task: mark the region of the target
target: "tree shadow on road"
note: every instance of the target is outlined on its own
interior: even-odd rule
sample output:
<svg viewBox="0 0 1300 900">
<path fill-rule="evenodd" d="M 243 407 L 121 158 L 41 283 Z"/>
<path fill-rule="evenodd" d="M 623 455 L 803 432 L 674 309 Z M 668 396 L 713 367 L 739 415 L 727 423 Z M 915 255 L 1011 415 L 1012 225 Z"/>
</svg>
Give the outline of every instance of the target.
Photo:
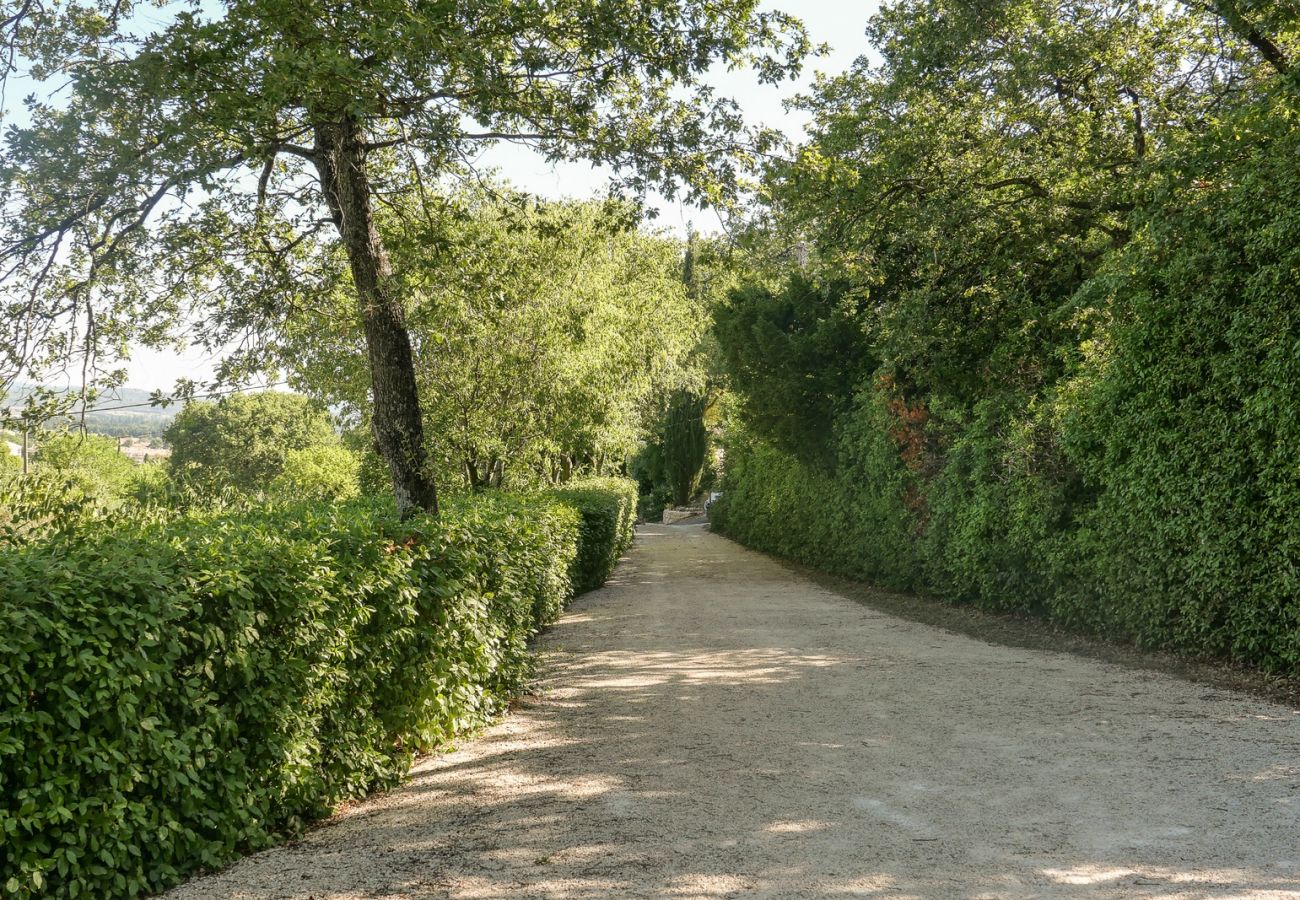
<svg viewBox="0 0 1300 900">
<path fill-rule="evenodd" d="M 459 751 L 423 760 L 403 787 L 343 814 L 296 844 L 251 857 L 218 876 L 180 888 L 177 898 L 564 897 L 1109 897 L 1300 896 L 1300 853 L 1294 828 L 1300 808 L 1300 771 L 1293 766 L 1295 721 L 1271 720 L 1264 706 L 1198 704 L 1180 684 L 1145 691 L 1133 676 L 1062 655 L 1040 660 L 882 616 L 819 592 L 809 598 L 784 569 L 761 557 L 703 535 L 677 547 L 670 560 L 648 550 L 620 569 L 607 588 L 581 599 L 545 638 L 541 681 L 508 719 Z"/>
</svg>

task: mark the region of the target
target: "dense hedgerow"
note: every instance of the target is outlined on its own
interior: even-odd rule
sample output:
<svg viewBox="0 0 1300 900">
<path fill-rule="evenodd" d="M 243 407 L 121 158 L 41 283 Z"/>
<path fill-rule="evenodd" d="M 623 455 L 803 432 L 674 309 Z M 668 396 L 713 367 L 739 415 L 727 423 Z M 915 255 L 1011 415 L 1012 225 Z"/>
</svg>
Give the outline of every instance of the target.
<svg viewBox="0 0 1300 900">
<path fill-rule="evenodd" d="M 1182 168 L 1173 169 L 1139 216 L 1133 236 L 1070 300 L 1084 331 L 1063 337 L 1062 357 L 1074 360 L 1060 378 L 1035 392 L 992 391 L 971 405 L 943 404 L 940 392 L 915 390 L 906 403 L 884 373 L 859 391 L 852 408 L 833 417 L 835 465 L 819 468 L 779 448 L 781 434 L 755 434 L 760 418 L 732 436 L 723 499 L 714 509 L 717 527 L 747 544 L 845 574 L 989 608 L 1039 614 L 1065 626 L 1154 647 L 1229 658 L 1277 672 L 1300 673 L 1300 413 L 1294 401 L 1300 382 L 1300 189 L 1293 162 L 1300 152 L 1300 134 L 1272 107 L 1205 136 Z M 1234 155 L 1230 170 L 1213 162 Z"/>
<path fill-rule="evenodd" d="M 327 813 L 341 801 L 396 782 L 415 753 L 490 718 L 529 672 L 528 638 L 558 614 L 579 572 L 590 587 L 611 551 L 627 541 L 623 518 L 597 515 L 602 493 L 594 486 L 570 497 L 492 495 L 450 503 L 440 519 L 400 522 L 390 510 L 367 503 L 300 505 L 121 519 L 32 538 L 12 528 L 0 551 L 0 891 L 13 896 L 126 897 L 162 888 L 198 868 L 219 865 Z M 629 503 L 621 489 L 604 500 L 606 510 Z"/>
<path fill-rule="evenodd" d="M 910 479 L 898 462 L 895 449 L 881 426 L 883 413 L 874 402 L 863 402 L 837 442 L 841 465 L 834 470 L 763 442 L 740 428 L 733 432 L 726 449 L 727 466 L 722 498 L 709 511 L 712 527 L 754 547 L 850 577 L 866 579 L 901 590 L 919 586 L 917 550 L 912 543 L 908 512 L 904 502 Z"/>
<path fill-rule="evenodd" d="M 575 589 L 579 592 L 592 589 L 604 583 L 620 558 L 632 544 L 637 512 L 638 490 L 636 482 L 618 478 L 594 478 L 573 483 L 565 488 L 553 490 L 550 494 L 581 514 L 579 551 L 570 572 Z"/>
</svg>

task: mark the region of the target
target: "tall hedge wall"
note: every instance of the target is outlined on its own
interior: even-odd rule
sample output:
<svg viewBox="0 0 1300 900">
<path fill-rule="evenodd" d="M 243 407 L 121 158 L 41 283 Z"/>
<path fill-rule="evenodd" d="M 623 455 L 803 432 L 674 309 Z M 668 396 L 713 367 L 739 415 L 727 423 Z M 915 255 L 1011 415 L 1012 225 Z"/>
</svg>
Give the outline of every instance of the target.
<svg viewBox="0 0 1300 900">
<path fill-rule="evenodd" d="M 604 514 L 629 502 L 620 485 L 588 486 L 573 496 L 487 496 L 449 506 L 439 520 L 402 521 L 367 503 L 306 505 L 71 528 L 39 540 L 0 541 L 0 894 L 8 896 L 127 897 L 158 890 L 200 867 L 219 865 L 327 813 L 341 801 L 395 782 L 408 768 L 413 753 L 487 720 L 529 673 L 528 638 L 557 615 L 579 578 L 584 588 L 602 581 L 628 539 L 626 516 Z"/>
<path fill-rule="evenodd" d="M 1078 308 L 1104 311 L 1069 371 L 1037 394 L 995 393 L 964 409 L 944 409 L 937 394 L 903 398 L 884 374 L 863 385 L 834 422 L 833 463 L 822 466 L 776 447 L 777 440 L 740 430 L 731 436 L 722 501 L 714 507 L 715 526 L 745 543 L 830 570 L 989 608 L 1036 613 L 1066 625 L 1151 646 L 1228 658 L 1277 672 L 1300 673 L 1300 357 L 1300 182 L 1293 171 L 1300 135 L 1288 132 L 1212 189 L 1180 187 L 1150 209 L 1132 241 L 1073 299 Z"/>
</svg>

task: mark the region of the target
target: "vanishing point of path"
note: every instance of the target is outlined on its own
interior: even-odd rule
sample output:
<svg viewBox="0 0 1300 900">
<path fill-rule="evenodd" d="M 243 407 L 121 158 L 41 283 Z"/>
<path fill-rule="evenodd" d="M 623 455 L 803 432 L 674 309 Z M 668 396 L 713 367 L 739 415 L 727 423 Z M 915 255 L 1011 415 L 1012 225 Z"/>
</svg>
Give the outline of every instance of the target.
<svg viewBox="0 0 1300 900">
<path fill-rule="evenodd" d="M 173 892 L 180 898 L 821 897 L 1300 897 L 1300 715 L 1283 707 L 1149 672 L 1136 672 L 1074 656 L 998 646 L 884 615 L 800 579 L 776 563 L 695 526 L 650 526 L 607 587 L 585 596 L 543 637 L 540 691 L 500 724 L 457 751 L 421 762 L 405 786 L 352 809 L 295 845 L 265 852 Z"/>
</svg>

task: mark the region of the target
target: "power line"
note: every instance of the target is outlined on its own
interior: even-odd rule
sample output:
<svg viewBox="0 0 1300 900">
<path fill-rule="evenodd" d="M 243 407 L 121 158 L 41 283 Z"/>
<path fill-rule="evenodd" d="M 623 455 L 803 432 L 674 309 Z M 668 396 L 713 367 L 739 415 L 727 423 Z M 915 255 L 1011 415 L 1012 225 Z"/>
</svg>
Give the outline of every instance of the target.
<svg viewBox="0 0 1300 900">
<path fill-rule="evenodd" d="M 94 407 L 71 412 L 66 414 L 70 416 L 75 415 L 140 408 L 159 408 L 174 402 L 181 402 L 176 398 L 167 398 L 161 402 L 146 402 L 104 407 Z M 208 399 L 217 398 L 239 393 L 264 390 L 287 385 L 288 381 L 281 381 L 261 386 L 237 388 L 200 394 L 195 394 L 184 399 Z"/>
</svg>

